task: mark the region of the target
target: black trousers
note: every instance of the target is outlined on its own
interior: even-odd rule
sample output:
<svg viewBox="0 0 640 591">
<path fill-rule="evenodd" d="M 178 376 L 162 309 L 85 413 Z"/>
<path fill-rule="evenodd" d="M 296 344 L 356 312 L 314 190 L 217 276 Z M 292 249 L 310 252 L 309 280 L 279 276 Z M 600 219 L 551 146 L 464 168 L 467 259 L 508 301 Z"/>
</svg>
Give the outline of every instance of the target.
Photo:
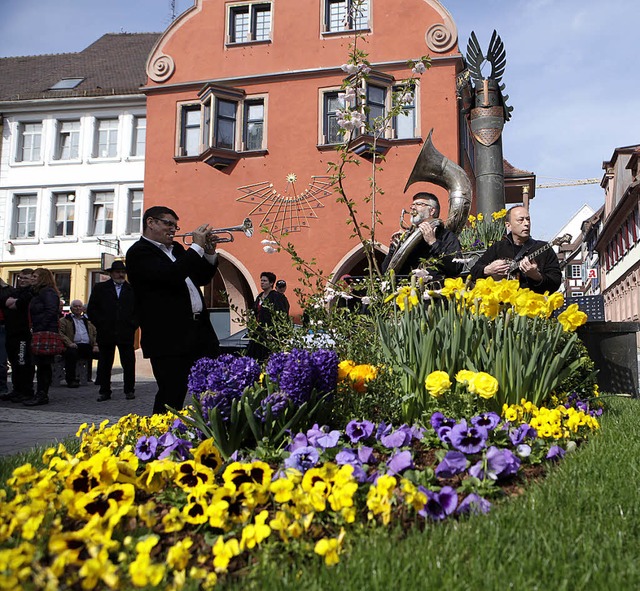
<svg viewBox="0 0 640 591">
<path fill-rule="evenodd" d="M 7 336 L 6 347 L 8 359 L 11 365 L 13 391 L 24 396 L 33 396 L 33 383 L 35 368 L 31 351 L 31 335 L 25 336 Z"/>
<path fill-rule="evenodd" d="M 52 364 L 54 360 L 54 356 L 44 355 L 34 355 L 34 360 L 36 367 L 36 371 L 37 389 L 36 396 L 48 396 L 49 389 L 52 381 Z"/>
<path fill-rule="evenodd" d="M 167 412 L 165 404 L 177 410 L 182 409 L 187 392 L 188 380 L 191 368 L 196 361 L 203 357 L 216 358 L 219 354 L 219 345 L 217 340 L 211 341 L 211 332 L 202 330 L 202 320 L 196 321 L 189 327 L 191 335 L 189 341 L 191 345 L 190 349 L 182 354 L 154 356 L 150 357 L 152 369 L 158 388 L 154 403 L 153 414 L 162 414 Z M 206 322 L 210 322 L 207 317 Z"/>
<path fill-rule="evenodd" d="M 99 342 L 99 352 L 97 374 L 97 381 L 100 385 L 99 394 L 109 395 L 112 393 L 111 386 L 111 376 L 114 360 L 116 346 L 118 349 L 121 363 L 123 370 L 124 392 L 126 394 L 135 392 L 135 352 L 133 342 L 127 343 L 109 343 Z"/>
<path fill-rule="evenodd" d="M 90 378 L 91 362 L 93 355 L 93 348 L 90 344 L 78 343 L 77 348 L 71 347 L 67 347 L 64 352 L 65 368 L 65 378 L 68 384 L 76 381 L 76 366 L 78 359 L 84 359 L 89 361 L 88 368 L 88 379 Z"/>
</svg>

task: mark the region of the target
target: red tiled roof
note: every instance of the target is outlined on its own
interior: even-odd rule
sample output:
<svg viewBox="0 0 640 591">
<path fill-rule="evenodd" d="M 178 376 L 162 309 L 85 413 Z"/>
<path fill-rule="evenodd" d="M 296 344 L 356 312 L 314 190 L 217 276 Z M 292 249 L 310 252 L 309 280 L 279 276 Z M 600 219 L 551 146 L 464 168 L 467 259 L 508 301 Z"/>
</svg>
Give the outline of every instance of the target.
<svg viewBox="0 0 640 591">
<path fill-rule="evenodd" d="M 532 176 L 534 173 L 525 170 L 519 169 L 515 167 L 505 159 L 503 159 L 503 168 L 505 176 Z"/>
<path fill-rule="evenodd" d="M 161 33 L 111 33 L 104 35 L 81 52 L 32 56 L 0 58 L 0 101 L 128 94 L 136 93 L 146 81 L 145 68 L 147 57 Z M 48 89 L 63 78 L 85 78 L 76 88 L 69 90 L 50 90 Z"/>
</svg>

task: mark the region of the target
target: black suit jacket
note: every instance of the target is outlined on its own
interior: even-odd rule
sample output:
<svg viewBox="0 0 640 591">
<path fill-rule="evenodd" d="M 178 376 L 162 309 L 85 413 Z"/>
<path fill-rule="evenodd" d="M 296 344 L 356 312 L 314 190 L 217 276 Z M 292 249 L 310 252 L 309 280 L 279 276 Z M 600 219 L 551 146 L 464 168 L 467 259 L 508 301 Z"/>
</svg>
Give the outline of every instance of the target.
<svg viewBox="0 0 640 591">
<path fill-rule="evenodd" d="M 217 269 L 217 263 L 213 266 L 193 249 L 186 249 L 179 243 L 173 241 L 173 251 L 176 261 L 172 261 L 166 254 L 155 245 L 143 237 L 131 246 L 126 255 L 126 263 L 128 278 L 134 290 L 136 314 L 141 326 L 141 345 L 145 357 L 155 357 L 187 354 L 193 349 L 192 308 L 189 292 L 185 280 L 188 276 L 197 287 L 209 284 Z M 207 332 L 206 337 L 217 344 L 218 340 L 207 317 L 207 309 L 201 293 L 204 319 L 201 331 Z"/>
<path fill-rule="evenodd" d="M 120 296 L 118 298 L 114 281 L 111 279 L 94 285 L 87 307 L 87 314 L 90 320 L 97 328 L 97 344 L 133 344 L 135 331 L 138 325 L 134 309 L 135 304 L 133 288 L 126 280 L 122 285 Z"/>
</svg>

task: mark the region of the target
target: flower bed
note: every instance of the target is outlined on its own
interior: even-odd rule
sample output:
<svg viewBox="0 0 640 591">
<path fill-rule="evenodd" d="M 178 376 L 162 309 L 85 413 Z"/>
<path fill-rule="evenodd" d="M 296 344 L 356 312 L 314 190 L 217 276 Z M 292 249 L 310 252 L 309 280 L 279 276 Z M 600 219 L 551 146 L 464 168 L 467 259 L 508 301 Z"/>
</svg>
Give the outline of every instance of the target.
<svg viewBox="0 0 640 591">
<path fill-rule="evenodd" d="M 262 548 L 319 556 L 328 566 L 337 563 L 361 528 L 394 524 L 421 528 L 440 521 L 488 511 L 507 496 L 519 493 L 528 479 L 542 476 L 548 467 L 598 429 L 597 387 L 581 373 L 583 387 L 570 395 L 551 389 L 533 401 L 507 394 L 521 381 L 508 384 L 493 376 L 496 355 L 473 356 L 469 348 L 462 357 L 442 355 L 447 347 L 477 347 L 481 340 L 429 341 L 443 322 L 462 330 L 467 322 L 476 336 L 496 330 L 527 329 L 539 335 L 538 347 L 563 350 L 573 378 L 585 369 L 571 353 L 572 336 L 560 338 L 582 321 L 577 310 L 567 311 L 559 321 L 550 316 L 559 299 L 534 296 L 508 285 L 480 283 L 473 290 L 452 281 L 438 294 L 411 285 L 386 298 L 386 315 L 379 317 L 380 336 L 369 336 L 371 351 L 387 350 L 386 363 L 374 365 L 339 358 L 335 351 L 294 349 L 272 355 L 262 369 L 253 359 L 228 356 L 197 362 L 190 377 L 192 405 L 183 411 L 148 418 L 129 415 L 114 425 L 82 426 L 80 452 L 70 455 L 62 444 L 43 453 L 44 469 L 27 464 L 15 469 L 0 507 L 0 587 L 101 589 L 215 587 L 227 576 L 247 572 Z M 345 401 L 370 396 L 380 415 L 394 397 L 402 396 L 405 423 L 359 416 Z M 413 326 L 427 341 L 407 344 L 390 337 Z M 422 362 L 435 346 L 440 354 L 430 366 Z M 415 352 L 422 373 L 410 365 Z M 434 298 L 442 298 L 448 305 L 436 306 Z M 391 383 L 396 390 L 381 390 Z"/>
</svg>

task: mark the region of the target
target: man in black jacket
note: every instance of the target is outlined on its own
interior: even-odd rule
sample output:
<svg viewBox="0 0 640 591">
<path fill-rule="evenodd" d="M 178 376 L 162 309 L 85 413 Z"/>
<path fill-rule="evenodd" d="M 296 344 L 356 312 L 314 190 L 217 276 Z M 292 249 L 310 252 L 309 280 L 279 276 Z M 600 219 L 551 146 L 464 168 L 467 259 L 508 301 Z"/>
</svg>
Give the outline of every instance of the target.
<svg viewBox="0 0 640 591">
<path fill-rule="evenodd" d="M 35 369 L 31 351 L 31 334 L 28 309 L 32 293 L 31 288 L 33 281 L 33 269 L 25 267 L 17 276 L 17 288 L 7 287 L 0 297 L 0 304 L 4 310 L 6 331 L 6 344 L 7 354 L 12 370 L 12 391 L 0 398 L 14 402 L 22 402 L 33 398 L 33 381 Z"/>
<path fill-rule="evenodd" d="M 214 244 L 210 244 L 210 228 L 208 224 L 202 224 L 192 232 L 193 243 L 186 249 L 173 239 L 178 229 L 178 215 L 168 207 L 156 206 L 148 209 L 143 215 L 143 235 L 126 253 L 126 266 L 135 297 L 136 314 L 141 326 L 141 345 L 145 359 L 149 357 L 158 388 L 153 413 L 165 413 L 167 405 L 181 410 L 186 395 L 188 378 L 193 363 L 201 357 L 216 357 L 219 353 L 219 343 L 211 322 L 200 287 L 209 283 L 217 270 L 218 260 Z"/>
<path fill-rule="evenodd" d="M 431 193 L 421 192 L 414 195 L 411 210 L 411 222 L 414 227 L 413 232 L 421 233 L 421 239 L 408 254 L 405 261 L 398 267 L 394 269 L 396 275 L 410 275 L 413 271 L 422 267 L 431 277 L 431 281 L 442 283 L 446 277 L 455 277 L 461 274 L 462 264 L 453 259 L 460 257 L 461 247 L 457 236 L 452 232 L 446 229 L 440 220 L 436 221 L 440 214 L 440 206 L 437 197 Z M 393 235 L 388 254 L 384 260 L 382 266 L 383 273 L 387 270 L 394 255 L 408 236 L 397 233 Z"/>
<path fill-rule="evenodd" d="M 548 245 L 544 242 L 532 239 L 530 235 L 531 223 L 528 209 L 522 206 L 514 206 L 508 210 L 505 220 L 506 227 L 508 233 L 506 237 L 490 246 L 471 269 L 471 275 L 474 280 L 491 276 L 497 280 L 507 278 L 513 260 L 518 262 L 516 273 L 521 288 L 528 288 L 537 293 L 554 292 L 560 287 L 562 276 L 557 255 L 551 248 L 547 248 L 533 258 L 526 255 Z"/>
<path fill-rule="evenodd" d="M 96 284 L 92 290 L 87 309 L 88 317 L 97 329 L 97 341 L 99 349 L 97 380 L 100 386 L 98 401 L 102 402 L 111 398 L 111 376 L 116 348 L 117 346 L 123 371 L 124 393 L 127 399 L 135 399 L 135 361 L 134 338 L 138 325 L 134 309 L 134 290 L 126 280 L 126 267 L 123 261 L 116 260 L 109 269 L 104 270 L 111 276 L 109 280 Z"/>
</svg>

